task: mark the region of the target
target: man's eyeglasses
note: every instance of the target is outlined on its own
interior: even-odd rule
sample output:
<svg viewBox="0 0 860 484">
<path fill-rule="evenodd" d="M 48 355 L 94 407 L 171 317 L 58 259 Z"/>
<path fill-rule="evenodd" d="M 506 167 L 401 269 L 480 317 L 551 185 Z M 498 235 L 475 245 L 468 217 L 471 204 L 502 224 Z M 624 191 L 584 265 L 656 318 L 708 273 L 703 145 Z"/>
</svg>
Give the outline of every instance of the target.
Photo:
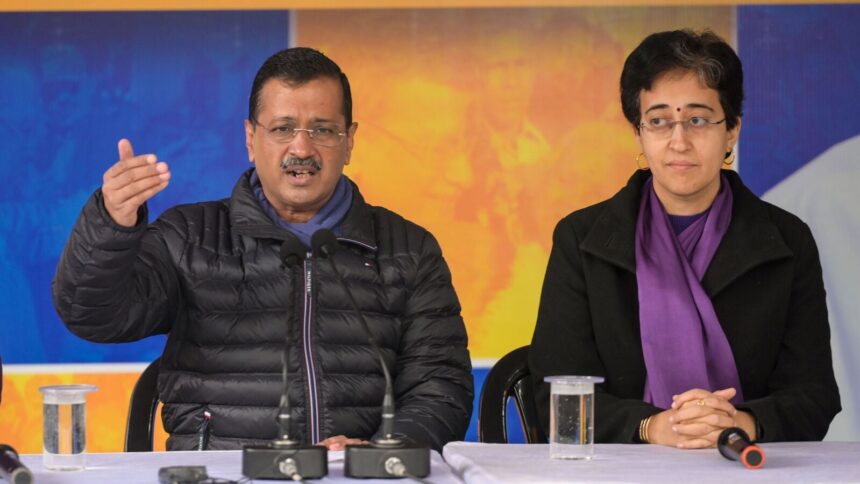
<svg viewBox="0 0 860 484">
<path fill-rule="evenodd" d="M 651 135 L 658 137 L 667 138 L 671 136 L 674 131 L 675 126 L 680 124 L 687 133 L 692 135 L 704 133 L 713 126 L 726 122 L 725 118 L 718 121 L 712 121 L 703 117 L 695 116 L 685 120 L 675 120 L 664 118 L 655 118 L 649 119 L 639 125 L 640 129 L 644 130 Z"/>
<path fill-rule="evenodd" d="M 339 131 L 339 128 L 335 126 L 320 126 L 307 129 L 288 126 L 277 126 L 270 128 L 264 126 L 258 123 L 254 123 L 266 130 L 267 135 L 277 142 L 284 144 L 292 142 L 300 132 L 306 132 L 312 144 L 324 147 L 334 147 L 339 145 L 347 134 L 346 132 Z"/>
</svg>

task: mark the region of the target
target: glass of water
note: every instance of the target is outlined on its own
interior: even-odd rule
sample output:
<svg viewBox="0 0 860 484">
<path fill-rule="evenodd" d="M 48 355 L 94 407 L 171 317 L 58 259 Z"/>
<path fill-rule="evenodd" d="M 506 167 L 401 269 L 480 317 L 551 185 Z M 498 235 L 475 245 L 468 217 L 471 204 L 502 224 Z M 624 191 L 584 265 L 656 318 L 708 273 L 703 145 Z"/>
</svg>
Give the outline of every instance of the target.
<svg viewBox="0 0 860 484">
<path fill-rule="evenodd" d="M 550 457 L 554 459 L 592 459 L 594 452 L 594 384 L 603 382 L 605 378 L 589 376 L 547 376 L 544 380 L 550 383 L 551 400 L 550 405 L 550 422 L 549 429 Z"/>
<path fill-rule="evenodd" d="M 86 394 L 97 390 L 96 386 L 92 385 L 76 384 L 78 385 L 65 385 L 45 386 L 38 388 L 43 396 L 43 464 L 46 469 L 63 471 L 84 470 L 86 462 Z"/>
</svg>

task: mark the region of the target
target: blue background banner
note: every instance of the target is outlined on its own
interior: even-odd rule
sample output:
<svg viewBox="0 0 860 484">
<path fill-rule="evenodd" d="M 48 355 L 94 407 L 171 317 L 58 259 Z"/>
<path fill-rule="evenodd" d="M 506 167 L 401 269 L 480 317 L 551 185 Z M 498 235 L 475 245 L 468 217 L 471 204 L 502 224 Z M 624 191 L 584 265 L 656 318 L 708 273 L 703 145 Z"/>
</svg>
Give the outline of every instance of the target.
<svg viewBox="0 0 860 484">
<path fill-rule="evenodd" d="M 857 194 L 860 183 L 860 59 L 860 8 L 856 5 L 738 7 L 738 49 L 744 65 L 747 98 L 740 145 L 740 171 L 745 182 L 760 196 L 800 217 L 811 227 L 819 250 L 827 294 L 834 368 L 840 391 L 843 409 L 830 426 L 827 440 L 860 440 L 860 360 L 856 352 L 860 344 L 859 305 L 857 293 L 860 256 L 856 248 L 860 232 L 860 211 Z"/>
<path fill-rule="evenodd" d="M 56 264 L 78 214 L 88 196 L 100 186 L 103 172 L 118 159 L 116 144 L 120 137 L 130 138 L 137 153 L 153 152 L 172 166 L 171 188 L 150 202 L 151 218 L 174 204 L 227 197 L 240 172 L 247 166 L 242 120 L 246 118 L 248 93 L 257 68 L 270 54 L 289 45 L 289 11 L 270 12 L 175 12 L 24 14 L 0 14 L 0 142 L 2 146 L 0 209 L 0 325 L 3 329 L 0 351 L 6 364 L 150 361 L 160 354 L 165 338 L 155 337 L 133 344 L 99 345 L 85 342 L 68 332 L 60 322 L 51 304 L 50 287 Z"/>
<path fill-rule="evenodd" d="M 740 171 L 746 184 L 760 196 L 832 145 L 860 133 L 860 51 L 860 7 L 854 5 L 808 6 L 737 7 L 737 47 L 744 66 L 746 100 L 740 146 Z"/>
</svg>

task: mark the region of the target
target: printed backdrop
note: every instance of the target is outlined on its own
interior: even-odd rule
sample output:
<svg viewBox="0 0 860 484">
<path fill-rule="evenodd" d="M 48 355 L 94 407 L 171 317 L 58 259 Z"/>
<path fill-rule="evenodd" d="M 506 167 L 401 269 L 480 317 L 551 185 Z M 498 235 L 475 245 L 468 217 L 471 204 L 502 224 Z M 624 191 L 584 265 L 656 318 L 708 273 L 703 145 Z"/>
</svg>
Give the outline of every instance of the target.
<svg viewBox="0 0 860 484">
<path fill-rule="evenodd" d="M 508 351 L 530 342 L 553 226 L 563 215 L 614 194 L 635 168 L 636 143 L 619 107 L 617 83 L 625 56 L 649 32 L 684 27 L 709 28 L 736 44 L 746 67 L 748 95 L 739 162 L 741 174 L 757 192 L 775 198 L 779 186 L 831 146 L 860 133 L 860 123 L 852 113 L 860 63 L 854 26 L 860 18 L 860 6 L 728 7 L 665 7 L 297 10 L 293 11 L 0 13 L 0 170 L 6 183 L 0 194 L 0 350 L 6 369 L 0 420 L 0 441 L 12 443 L 22 452 L 41 452 L 40 385 L 73 381 L 99 384 L 100 390 L 90 396 L 89 450 L 121 450 L 128 396 L 139 371 L 162 351 L 163 336 L 121 345 L 91 344 L 74 337 L 59 322 L 50 299 L 50 283 L 59 256 L 82 204 L 99 185 L 103 171 L 116 160 L 116 140 L 128 136 L 138 152 L 154 152 L 171 163 L 172 185 L 151 203 L 152 216 L 177 203 L 225 197 L 247 164 L 242 127 L 250 85 L 257 67 L 270 54 L 289 45 L 313 45 L 334 58 L 351 78 L 358 130 L 352 164 L 346 169 L 371 203 L 387 206 L 431 230 L 440 241 L 462 303 L 476 369 L 476 394 L 489 365 Z M 838 437 L 860 439 L 856 414 L 857 390 L 849 384 L 859 365 L 849 359 L 850 345 L 860 341 L 847 295 L 838 296 L 831 280 L 857 285 L 858 259 L 828 265 L 824 254 L 845 420 Z M 857 208 L 840 205 L 824 185 L 814 205 L 842 227 L 840 241 L 860 236 Z M 855 155 L 831 179 L 858 184 L 855 145 L 847 151 Z M 798 182 L 782 200 L 794 201 L 808 182 Z M 835 231 L 813 225 L 820 246 Z M 475 440 L 474 424 L 466 439 Z"/>
<path fill-rule="evenodd" d="M 825 278 L 835 370 L 844 408 L 831 425 L 827 438 L 831 440 L 860 441 L 860 279 L 860 252 L 856 249 L 860 235 L 860 210 L 858 192 L 860 185 L 860 117 L 856 114 L 860 101 L 860 29 L 860 5 L 820 7 L 810 6 L 743 8 L 738 9 L 738 41 L 746 72 L 747 100 L 741 146 L 741 172 L 745 180 L 759 195 L 799 216 L 810 225 L 817 242 Z"/>
</svg>

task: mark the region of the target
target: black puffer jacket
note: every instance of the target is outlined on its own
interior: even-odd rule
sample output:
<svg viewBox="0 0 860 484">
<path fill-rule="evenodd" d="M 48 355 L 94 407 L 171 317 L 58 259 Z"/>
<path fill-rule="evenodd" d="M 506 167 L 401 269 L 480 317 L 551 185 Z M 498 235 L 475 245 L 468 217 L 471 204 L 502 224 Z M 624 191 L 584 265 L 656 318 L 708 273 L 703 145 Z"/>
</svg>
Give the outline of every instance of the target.
<svg viewBox="0 0 860 484">
<path fill-rule="evenodd" d="M 285 341 L 289 341 L 290 398 L 293 418 L 292 437 L 312 443 L 336 434 L 368 439 L 378 430 L 384 378 L 359 322 L 327 262 L 310 257 L 293 269 L 284 269 L 278 252 L 284 240 L 294 235 L 272 224 L 249 188 L 249 169 L 236 184 L 230 199 L 175 207 L 147 227 L 144 206 L 138 226 L 128 229 L 115 225 L 105 210 L 99 190 L 86 204 L 64 251 L 53 285 L 54 302 L 61 317 L 72 332 L 88 340 L 100 342 L 134 341 L 157 333 L 168 333 L 158 381 L 169 450 L 196 449 L 205 411 L 212 415 L 208 428 L 210 449 L 231 449 L 277 437 L 275 418 L 281 392 L 281 357 Z M 353 203 L 342 225 L 341 248 L 333 257 L 363 312 L 394 376 L 397 405 L 395 432 L 440 449 L 447 441 L 463 439 L 472 411 L 473 385 L 465 330 L 450 274 L 437 243 L 429 232 L 386 209 L 367 205 L 356 188 Z"/>
</svg>

